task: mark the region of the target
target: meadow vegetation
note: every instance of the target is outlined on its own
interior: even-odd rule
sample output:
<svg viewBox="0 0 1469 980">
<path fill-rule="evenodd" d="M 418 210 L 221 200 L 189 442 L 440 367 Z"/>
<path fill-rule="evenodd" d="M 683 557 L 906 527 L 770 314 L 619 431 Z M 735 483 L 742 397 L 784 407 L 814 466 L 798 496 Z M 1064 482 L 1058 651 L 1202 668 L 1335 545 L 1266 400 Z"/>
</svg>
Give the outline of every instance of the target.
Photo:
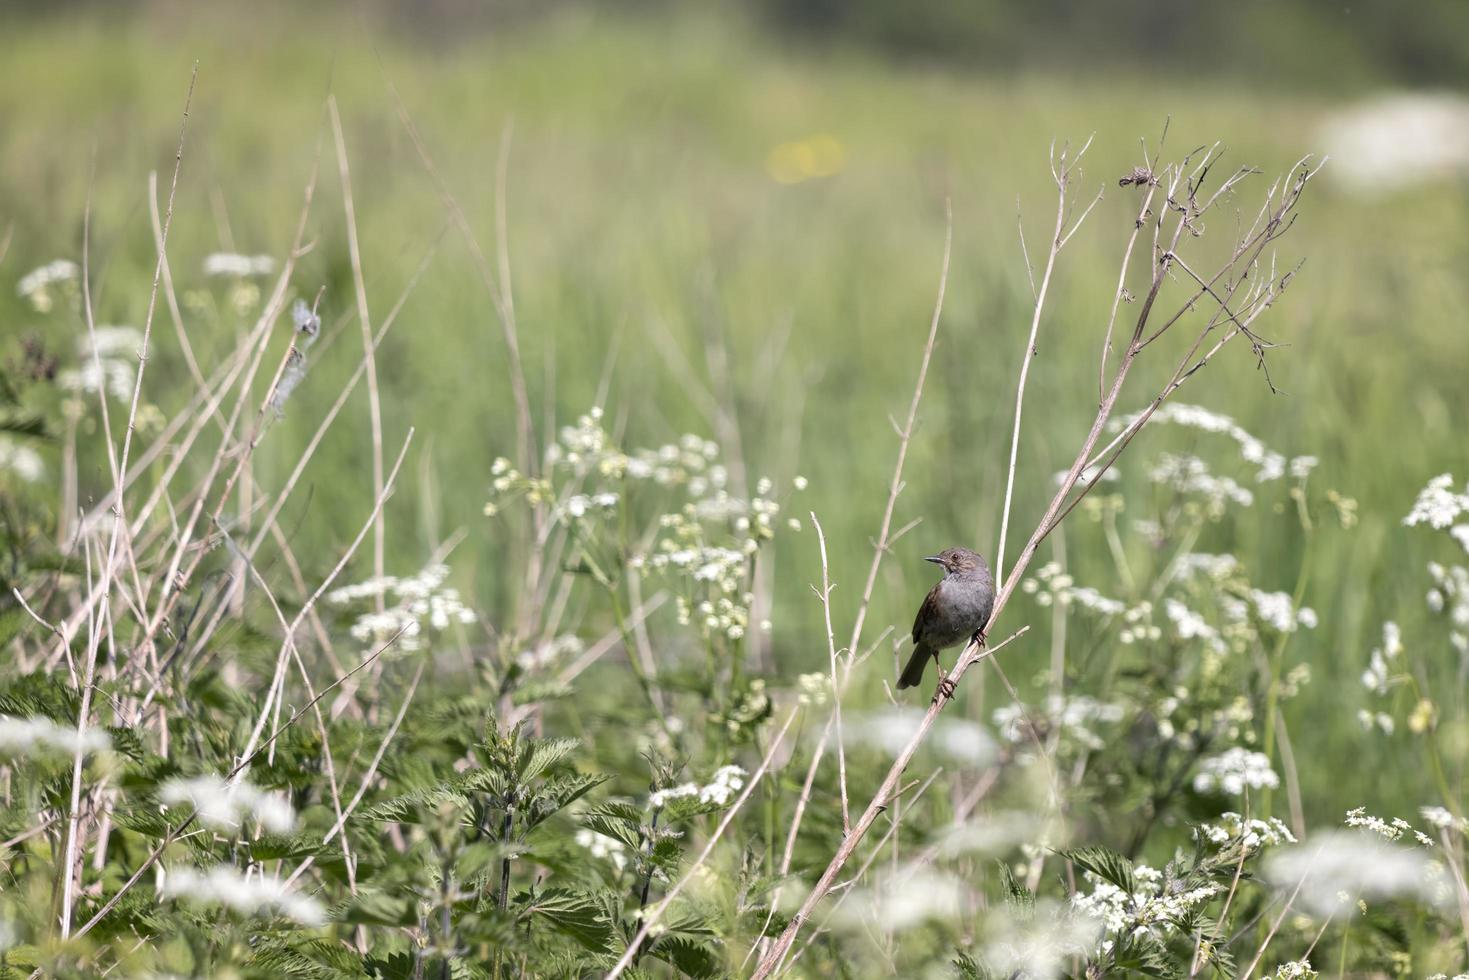
<svg viewBox="0 0 1469 980">
<path fill-rule="evenodd" d="M 0 579 L 0 976 L 481 977 L 540 976 L 1444 976 L 1468 973 L 1469 489 L 1464 183 L 1335 182 L 1319 153 L 1333 105 L 1323 97 L 1207 79 L 966 73 L 769 47 L 729 17 L 691 13 L 659 26 L 569 11 L 531 27 L 433 48 L 343 19 L 197 12 L 179 21 L 23 22 L 0 38 Z M 1008 586 L 986 650 L 966 647 L 954 697 L 890 690 L 936 551 L 955 543 L 986 553 Z"/>
</svg>

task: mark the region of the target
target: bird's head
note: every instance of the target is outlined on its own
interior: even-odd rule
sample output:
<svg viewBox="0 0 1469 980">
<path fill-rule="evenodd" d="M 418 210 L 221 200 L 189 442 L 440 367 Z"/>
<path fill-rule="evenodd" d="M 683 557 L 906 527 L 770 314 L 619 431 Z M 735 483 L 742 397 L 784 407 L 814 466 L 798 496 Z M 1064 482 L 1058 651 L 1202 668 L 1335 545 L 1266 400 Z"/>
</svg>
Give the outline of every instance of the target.
<svg viewBox="0 0 1469 980">
<path fill-rule="evenodd" d="M 936 555 L 925 557 L 925 560 L 940 565 L 948 574 L 969 574 L 988 567 L 982 556 L 968 549 L 960 547 L 946 549 Z"/>
</svg>

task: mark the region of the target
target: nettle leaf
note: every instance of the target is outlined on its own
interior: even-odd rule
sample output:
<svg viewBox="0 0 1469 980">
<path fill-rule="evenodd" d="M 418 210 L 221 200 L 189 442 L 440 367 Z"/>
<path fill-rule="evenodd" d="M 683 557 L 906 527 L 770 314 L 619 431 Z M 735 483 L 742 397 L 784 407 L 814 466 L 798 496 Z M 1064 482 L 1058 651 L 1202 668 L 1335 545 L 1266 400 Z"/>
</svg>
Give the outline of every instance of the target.
<svg viewBox="0 0 1469 980">
<path fill-rule="evenodd" d="M 573 686 L 553 679 L 526 684 L 511 693 L 511 703 L 515 706 L 521 706 L 566 698 L 574 692 Z"/>
<path fill-rule="evenodd" d="M 411 927 L 418 923 L 417 901 L 411 893 L 404 891 L 390 893 L 367 889 L 359 889 L 358 894 L 346 902 L 332 909 L 330 915 L 331 920 L 353 925 L 401 927 Z"/>
<path fill-rule="evenodd" d="M 1142 933 L 1131 937 L 1119 938 L 1113 951 L 1112 966 L 1114 971 L 1130 971 L 1165 980 L 1176 980 L 1183 975 L 1172 960 L 1166 948 L 1160 940 L 1148 933 Z"/>
<path fill-rule="evenodd" d="M 682 936 L 667 936 L 657 941 L 649 951 L 649 955 L 667 962 L 689 976 L 697 978 L 713 977 L 720 973 L 720 961 L 713 951 L 703 944 Z"/>
<path fill-rule="evenodd" d="M 1125 857 L 1112 849 L 1102 846 L 1090 846 L 1081 848 L 1058 851 L 1059 855 L 1087 871 L 1131 894 L 1138 891 L 1132 863 Z"/>
<path fill-rule="evenodd" d="M 660 812 L 660 824 L 673 825 L 722 809 L 720 804 L 702 800 L 697 796 L 683 796 L 670 799 Z"/>
<path fill-rule="evenodd" d="M 603 905 L 593 896 L 567 889 L 551 888 L 533 897 L 520 911 L 520 919 L 541 918 L 553 929 L 577 942 L 588 950 L 601 953 L 611 951 L 615 931 Z"/>
<path fill-rule="evenodd" d="M 610 808 L 621 804 L 604 804 L 583 814 L 582 821 L 587 828 L 618 841 L 635 852 L 643 846 L 643 836 L 638 816 L 630 819 L 610 811 Z"/>
<path fill-rule="evenodd" d="M 606 775 L 569 775 L 550 780 L 538 791 L 527 806 L 525 813 L 525 826 L 527 830 L 534 828 L 611 777 Z"/>
<path fill-rule="evenodd" d="M 418 790 L 381 802 L 362 811 L 357 819 L 374 822 L 400 823 L 419 824 L 425 816 L 448 802 L 460 808 L 468 808 L 471 800 L 458 788 L 446 782 L 433 786 Z"/>
<path fill-rule="evenodd" d="M 323 845 L 319 835 L 293 834 L 266 834 L 248 843 L 249 854 L 252 860 L 258 862 L 270 860 L 284 859 L 299 861 L 309 857 L 317 858 L 333 854 L 340 855 L 340 844 Z"/>
<path fill-rule="evenodd" d="M 580 741 L 574 738 L 543 739 L 531 743 L 530 750 L 523 759 L 518 769 L 518 774 L 522 782 L 528 782 L 536 778 L 561 761 L 578 748 Z"/>
<path fill-rule="evenodd" d="M 1005 899 L 1013 908 L 1027 912 L 1033 910 L 1035 901 L 1035 895 L 1015 878 L 1013 871 L 1008 862 L 998 861 L 997 863 Z"/>
<path fill-rule="evenodd" d="M 364 971 L 361 957 L 343 944 L 326 939 L 257 935 L 253 941 L 254 954 L 250 965 L 264 969 L 269 976 L 296 978 L 303 980 L 346 980 L 363 977 Z"/>
</svg>

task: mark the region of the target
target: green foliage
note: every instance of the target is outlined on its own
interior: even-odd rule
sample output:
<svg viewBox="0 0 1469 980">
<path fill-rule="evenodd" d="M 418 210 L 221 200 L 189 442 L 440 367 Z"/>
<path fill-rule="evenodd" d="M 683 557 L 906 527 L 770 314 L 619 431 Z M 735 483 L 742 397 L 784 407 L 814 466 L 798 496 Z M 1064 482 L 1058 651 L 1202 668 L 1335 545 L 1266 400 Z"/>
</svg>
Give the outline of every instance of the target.
<svg viewBox="0 0 1469 980">
<path fill-rule="evenodd" d="M 891 701 L 893 647 L 932 578 L 914 557 L 959 540 L 989 549 L 1004 493 L 1003 447 L 1033 294 L 1008 221 L 1018 194 L 1032 255 L 1046 144 L 1069 131 L 1099 133 L 1089 164 L 1108 191 L 1062 260 L 1030 379 L 1005 572 L 1019 587 L 990 638 L 1030 631 L 967 678 L 792 951 L 795 975 L 1171 977 L 1276 973 L 1306 954 L 1351 972 L 1425 976 L 1467 968 L 1458 910 L 1414 889 L 1387 896 L 1360 879 L 1292 894 L 1275 861 L 1364 801 L 1410 867 L 1464 871 L 1463 555 L 1452 515 L 1437 535 L 1399 525 L 1420 486 L 1456 464 L 1463 417 L 1459 190 L 1449 182 L 1369 200 L 1327 185 L 1279 256 L 1313 261 L 1266 320 L 1277 398 L 1257 381 L 1258 358 L 1231 347 L 1177 395 L 1230 412 L 1161 412 L 1022 572 L 1013 557 L 1096 407 L 1098 328 L 1143 188 L 1112 189 L 1168 113 L 1159 91 L 1188 100 L 1165 149 L 1230 136 L 1242 162 L 1287 168 L 1325 111 L 1313 98 L 1252 99 L 1193 80 L 985 78 L 903 70 L 848 54 L 813 63 L 759 48 L 734 25 L 684 14 L 656 38 L 612 17 L 429 52 L 382 37 L 370 48 L 309 11 L 255 50 L 273 16 L 201 13 L 166 44 L 124 15 L 107 31 L 29 23 L 0 38 L 0 186 L 11 209 L 0 223 L 0 450 L 30 449 L 41 471 L 0 465 L 0 841 L 0 976 L 601 977 L 626 957 L 625 977 L 743 976 L 787 925 L 885 775 L 923 700 Z M 153 322 L 141 403 L 85 384 L 90 342 L 79 272 L 34 292 L 17 288 L 27 270 L 75 253 L 87 227 L 94 324 Z M 863 592 L 897 443 L 885 426 L 907 403 L 931 306 L 946 197 L 953 201 L 955 265 L 883 562 Z M 324 36 L 353 184 L 358 243 L 349 246 L 330 126 L 296 264 L 271 303 L 310 170 Z M 159 296 L 142 179 L 174 146 L 186 50 L 201 66 Z M 354 389 L 316 447 L 315 436 L 361 365 L 357 268 L 372 330 L 402 311 L 376 355 L 372 398 Z M 512 284 L 532 427 L 524 452 L 496 308 Z M 290 302 L 320 300 L 323 325 L 307 360 L 287 353 Z M 270 256 L 277 272 L 200 272 L 223 238 Z M 387 468 L 410 425 L 416 435 L 374 530 L 376 430 Z M 482 140 L 514 112 L 499 213 Z M 134 436 L 112 576 L 114 458 L 129 424 Z M 311 368 L 273 414 L 268 379 L 303 362 Z M 124 335 L 104 371 L 135 372 L 137 341 Z M 94 668 L 78 779 L 76 743 L 87 667 Z M 1151 380 L 1128 385 L 1120 412 L 1148 404 Z M 1149 269 L 1144 244 L 1123 284 L 1136 295 Z M 1189 280 L 1176 268 L 1163 300 L 1183 302 Z M 805 590 L 827 572 L 837 587 L 820 603 Z M 1362 351 L 1390 317 L 1395 342 Z M 1317 892 L 1354 900 L 1324 913 Z M 397 294 L 432 249 L 412 295 Z"/>
</svg>

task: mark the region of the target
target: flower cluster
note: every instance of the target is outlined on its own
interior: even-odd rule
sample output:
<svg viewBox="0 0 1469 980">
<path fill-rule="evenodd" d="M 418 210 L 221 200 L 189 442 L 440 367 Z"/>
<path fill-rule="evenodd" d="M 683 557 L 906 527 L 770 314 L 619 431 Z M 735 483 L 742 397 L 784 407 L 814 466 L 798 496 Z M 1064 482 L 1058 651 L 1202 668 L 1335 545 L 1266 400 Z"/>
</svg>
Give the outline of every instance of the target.
<svg viewBox="0 0 1469 980">
<path fill-rule="evenodd" d="M 1420 808 L 1420 814 L 1426 823 L 1440 830 L 1454 830 L 1462 835 L 1469 836 L 1469 818 L 1457 817 L 1444 807 L 1436 806 L 1428 806 Z"/>
<path fill-rule="evenodd" d="M 467 624 L 475 622 L 475 613 L 461 601 L 458 590 L 442 585 L 450 572 L 446 564 L 428 566 L 416 576 L 408 578 L 385 576 L 334 590 L 326 595 L 327 602 L 334 605 L 346 605 L 392 595 L 398 599 L 396 604 L 381 611 L 372 611 L 360 615 L 351 628 L 351 635 L 360 642 L 376 646 L 397 638 L 397 646 L 403 651 L 414 651 L 424 648 L 426 628 L 441 633 L 455 623 Z"/>
<path fill-rule="evenodd" d="M 1280 964 L 1275 973 L 1264 976 L 1261 980 L 1309 980 L 1318 976 L 1318 972 L 1312 968 L 1309 960 L 1303 959 Z"/>
<path fill-rule="evenodd" d="M 1221 516 L 1230 502 L 1246 508 L 1253 504 L 1253 493 L 1230 478 L 1211 474 L 1206 463 L 1195 455 L 1163 453 L 1148 475 L 1152 482 L 1170 487 L 1181 493 L 1197 494 L 1204 498 L 1210 517 Z"/>
<path fill-rule="evenodd" d="M 100 326 L 78 338 L 79 367 L 61 372 L 57 380 L 63 387 L 80 392 L 95 392 L 103 390 L 119 400 L 131 399 L 136 377 L 138 351 L 143 342 L 142 334 L 134 328 L 127 326 Z"/>
<path fill-rule="evenodd" d="M 1445 529 L 1450 527 L 1460 515 L 1469 512 L 1469 486 L 1461 493 L 1453 490 L 1454 477 L 1446 473 L 1433 478 L 1420 493 L 1411 510 L 1402 522 L 1409 527 L 1425 523 L 1436 529 Z"/>
<path fill-rule="evenodd" d="M 1193 789 L 1199 793 L 1214 793 L 1228 795 L 1241 795 L 1248 789 L 1271 788 L 1279 787 L 1279 776 L 1273 771 L 1269 757 L 1264 754 L 1236 746 L 1219 755 L 1202 759 L 1193 782 Z"/>
<path fill-rule="evenodd" d="M 627 863 L 626 847 L 618 840 L 585 828 L 577 831 L 574 838 L 575 842 L 588 850 L 593 857 L 610 861 L 618 872 L 622 871 Z"/>
<path fill-rule="evenodd" d="M 269 255 L 247 255 L 236 253 L 220 252 L 207 255 L 203 261 L 203 272 L 207 277 L 228 276 L 239 278 L 268 275 L 275 271 L 276 265 L 275 260 Z"/>
<path fill-rule="evenodd" d="M 1062 735 L 1085 748 L 1094 751 L 1102 749 L 1106 743 L 1093 729 L 1097 724 L 1116 724 L 1123 719 L 1125 712 L 1122 705 L 1098 701 L 1088 696 L 1067 697 L 1052 695 L 1047 699 L 1041 718 L 1031 717 L 1031 721 L 1047 730 L 1060 729 Z M 1012 744 L 1019 744 L 1030 740 L 1033 736 L 1026 728 L 1027 711 L 1022 705 L 1012 704 L 995 709 L 992 720 L 1002 739 Z"/>
<path fill-rule="evenodd" d="M 1088 872 L 1084 875 L 1093 888 L 1090 893 L 1077 893 L 1072 900 L 1073 907 L 1078 911 L 1101 920 L 1108 934 L 1119 937 L 1129 936 L 1141 930 L 1169 932 L 1177 929 L 1177 922 L 1224 890 L 1218 883 L 1209 883 L 1185 890 L 1175 890 L 1165 887 L 1164 873 L 1147 865 L 1139 865 L 1132 871 L 1138 889 L 1131 893 Z"/>
<path fill-rule="evenodd" d="M 1255 467 L 1257 483 L 1278 480 L 1286 471 L 1286 457 L 1270 449 L 1227 416 L 1190 404 L 1169 402 L 1156 409 L 1147 424 L 1172 424 L 1227 436 L 1238 444 L 1241 458 Z M 1302 479 L 1316 464 L 1315 457 L 1299 457 L 1291 462 L 1291 474 Z M 1137 422 L 1142 412 L 1114 420 L 1110 426 L 1114 431 L 1129 427 Z"/>
<path fill-rule="evenodd" d="M 79 265 L 69 260 L 59 259 L 32 270 L 20 279 L 17 286 L 17 294 L 29 300 L 35 310 L 42 313 L 50 312 L 54 304 L 54 298 L 51 293 L 51 287 L 67 283 L 73 283 L 78 280 L 80 273 Z"/>
<path fill-rule="evenodd" d="M 259 876 L 242 875 L 230 865 L 219 865 L 204 873 L 192 867 L 176 867 L 167 872 L 161 888 L 163 896 L 181 898 L 203 904 L 224 906 L 244 915 L 281 914 L 304 925 L 317 926 L 327 921 L 322 905 L 314 899 L 289 892 L 284 882 Z"/>
<path fill-rule="evenodd" d="M 41 754 L 58 752 L 70 755 L 107 751 L 112 744 L 106 732 L 96 728 L 88 728 L 79 732 L 75 726 L 61 726 L 49 718 L 41 716 L 19 717 L 0 715 L 0 753 L 15 755 Z"/>
<path fill-rule="evenodd" d="M 201 824 L 223 831 L 237 831 L 247 819 L 258 820 L 266 830 L 277 833 L 289 833 L 295 826 L 295 812 L 283 794 L 265 792 L 242 780 L 232 782 L 213 775 L 205 775 L 188 779 L 180 778 L 169 779 L 161 788 L 160 799 L 167 805 L 191 804 Z"/>
<path fill-rule="evenodd" d="M 1395 818 L 1389 821 L 1367 814 L 1364 807 L 1359 807 L 1347 812 L 1344 825 L 1354 828 L 1361 828 L 1375 833 L 1389 841 L 1398 841 L 1409 834 L 1422 846 L 1433 846 L 1433 840 L 1425 834 L 1413 828 L 1405 819 Z"/>
<path fill-rule="evenodd" d="M 739 765 L 726 765 L 715 772 L 708 784 L 702 785 L 690 782 L 657 791 L 649 795 L 649 805 L 655 809 L 661 809 L 674 799 L 696 796 L 700 803 L 722 807 L 728 804 L 744 786 L 747 772 Z"/>
<path fill-rule="evenodd" d="M 1059 562 L 1048 562 L 1037 569 L 1034 577 L 1028 578 L 1022 583 L 1022 591 L 1035 596 L 1038 604 L 1045 607 L 1054 604 L 1065 606 L 1073 604 L 1105 617 L 1123 613 L 1128 608 L 1122 601 L 1104 596 L 1094 588 L 1075 585 L 1072 576 L 1063 572 Z"/>
<path fill-rule="evenodd" d="M 1386 694 L 1392 681 L 1390 673 L 1390 664 L 1402 654 L 1404 648 L 1401 639 L 1401 633 L 1395 622 L 1388 621 L 1383 624 L 1383 641 L 1381 646 L 1372 650 L 1368 668 L 1362 675 L 1362 683 L 1370 691 L 1377 694 Z"/>
<path fill-rule="evenodd" d="M 1220 815 L 1218 824 L 1202 824 L 1196 833 L 1199 837 L 1219 847 L 1221 851 L 1237 843 L 1245 854 L 1252 853 L 1266 846 L 1297 843 L 1296 838 L 1285 824 L 1274 816 L 1266 820 L 1246 819 L 1239 813 L 1227 811 Z"/>
<path fill-rule="evenodd" d="M 21 444 L 8 436 L 0 435 L 0 470 L 8 470 L 26 482 L 38 482 L 44 475 L 44 464 L 39 454 L 29 447 Z"/>
</svg>

